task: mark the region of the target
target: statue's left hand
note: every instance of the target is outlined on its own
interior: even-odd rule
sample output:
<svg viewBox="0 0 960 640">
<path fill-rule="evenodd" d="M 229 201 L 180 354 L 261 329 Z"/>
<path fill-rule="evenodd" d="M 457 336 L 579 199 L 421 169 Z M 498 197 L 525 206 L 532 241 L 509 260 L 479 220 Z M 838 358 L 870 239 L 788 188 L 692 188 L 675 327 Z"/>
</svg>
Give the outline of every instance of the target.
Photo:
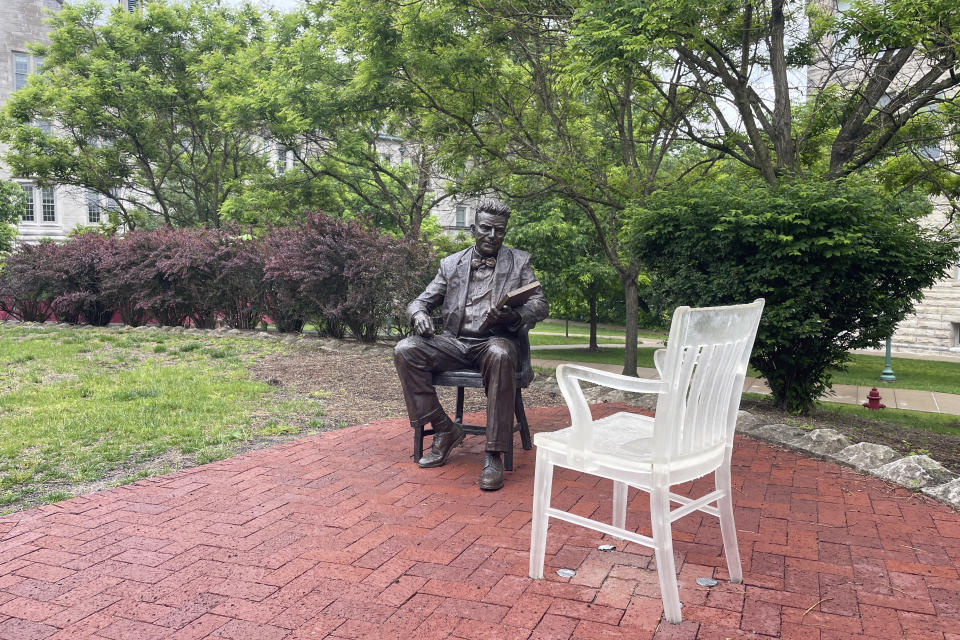
<svg viewBox="0 0 960 640">
<path fill-rule="evenodd" d="M 520 320 L 520 315 L 516 310 L 511 307 L 505 307 L 501 309 L 493 309 L 488 312 L 487 318 L 487 322 L 489 326 L 500 325 L 510 326 L 515 324 Z"/>
</svg>

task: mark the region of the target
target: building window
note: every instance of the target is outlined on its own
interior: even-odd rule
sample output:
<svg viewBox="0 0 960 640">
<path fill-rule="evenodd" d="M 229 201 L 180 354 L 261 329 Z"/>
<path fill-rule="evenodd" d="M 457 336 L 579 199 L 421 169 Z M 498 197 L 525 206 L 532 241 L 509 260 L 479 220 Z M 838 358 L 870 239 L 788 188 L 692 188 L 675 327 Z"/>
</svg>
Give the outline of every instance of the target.
<svg viewBox="0 0 960 640">
<path fill-rule="evenodd" d="M 88 189 L 86 198 L 87 202 L 88 223 L 99 223 L 101 219 L 101 213 L 100 198 L 98 193 Z"/>
<path fill-rule="evenodd" d="M 292 148 L 279 142 L 277 145 L 277 172 L 279 175 L 283 175 L 294 166 L 294 153 Z"/>
<path fill-rule="evenodd" d="M 30 57 L 27 53 L 13 52 L 14 64 L 14 90 L 18 90 L 27 85 L 27 78 L 30 72 Z"/>
<path fill-rule="evenodd" d="M 951 323 L 952 335 L 951 342 L 953 347 L 960 347 L 960 323 Z"/>
<path fill-rule="evenodd" d="M 20 185 L 24 192 L 25 198 L 25 204 L 21 216 L 22 221 L 31 222 L 35 222 L 33 187 L 32 185 L 24 185 Z"/>
<path fill-rule="evenodd" d="M 455 213 L 455 223 L 457 227 L 462 228 L 466 226 L 466 207 L 458 206 Z"/>
<path fill-rule="evenodd" d="M 126 0 L 127 8 L 130 13 L 133 13 L 137 8 L 139 3 L 138 0 Z"/>
<path fill-rule="evenodd" d="M 41 196 L 42 222 L 56 222 L 54 187 L 43 187 L 41 190 Z"/>
</svg>

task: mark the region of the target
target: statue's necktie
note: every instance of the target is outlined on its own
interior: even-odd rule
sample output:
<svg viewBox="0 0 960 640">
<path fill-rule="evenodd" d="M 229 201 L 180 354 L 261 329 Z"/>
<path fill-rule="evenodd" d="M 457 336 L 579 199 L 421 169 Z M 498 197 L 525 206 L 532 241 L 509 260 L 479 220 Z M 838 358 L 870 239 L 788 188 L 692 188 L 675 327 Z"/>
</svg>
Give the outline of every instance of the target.
<svg viewBox="0 0 960 640">
<path fill-rule="evenodd" d="M 496 258 L 492 257 L 488 257 L 486 258 L 475 258 L 471 260 L 471 270 L 488 267 L 492 269 L 496 267 Z"/>
</svg>

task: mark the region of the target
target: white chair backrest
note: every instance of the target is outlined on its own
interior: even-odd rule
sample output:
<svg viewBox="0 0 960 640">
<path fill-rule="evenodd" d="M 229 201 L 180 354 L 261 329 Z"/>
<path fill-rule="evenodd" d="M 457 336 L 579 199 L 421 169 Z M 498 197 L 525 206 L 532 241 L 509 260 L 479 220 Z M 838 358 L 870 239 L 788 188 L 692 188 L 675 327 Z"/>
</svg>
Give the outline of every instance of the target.
<svg viewBox="0 0 960 640">
<path fill-rule="evenodd" d="M 764 304 L 763 298 L 749 304 L 703 308 L 680 307 L 675 310 L 662 366 L 661 377 L 669 389 L 658 398 L 653 439 L 653 463 L 666 463 L 724 445 L 731 448 L 742 390 L 750 356 Z"/>
</svg>

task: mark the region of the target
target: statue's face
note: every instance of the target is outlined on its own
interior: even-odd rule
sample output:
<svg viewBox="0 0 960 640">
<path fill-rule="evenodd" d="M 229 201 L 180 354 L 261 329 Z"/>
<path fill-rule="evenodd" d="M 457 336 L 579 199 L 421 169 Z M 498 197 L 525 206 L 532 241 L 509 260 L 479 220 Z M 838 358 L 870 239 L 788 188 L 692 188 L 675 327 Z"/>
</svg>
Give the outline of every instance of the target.
<svg viewBox="0 0 960 640">
<path fill-rule="evenodd" d="M 501 248 L 506 231 L 507 218 L 486 212 L 481 212 L 477 214 L 475 222 L 471 227 L 472 234 L 476 241 L 476 249 L 482 256 L 495 256 Z"/>
</svg>

